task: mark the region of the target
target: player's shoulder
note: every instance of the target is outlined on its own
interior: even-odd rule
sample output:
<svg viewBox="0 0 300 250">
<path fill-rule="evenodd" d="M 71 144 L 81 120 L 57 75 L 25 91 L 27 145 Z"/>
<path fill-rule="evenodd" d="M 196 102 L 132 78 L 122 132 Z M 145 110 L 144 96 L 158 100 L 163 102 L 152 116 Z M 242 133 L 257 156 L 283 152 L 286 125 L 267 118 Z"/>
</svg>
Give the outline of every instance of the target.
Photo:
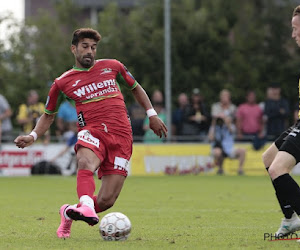
<svg viewBox="0 0 300 250">
<path fill-rule="evenodd" d="M 119 67 L 123 65 L 119 60 L 115 59 L 100 59 L 96 60 L 96 65 L 102 67 L 100 66 L 105 67 Z"/>
<path fill-rule="evenodd" d="M 73 75 L 72 74 L 74 71 L 73 67 L 72 69 L 70 69 L 65 72 L 55 79 L 56 83 L 58 81 L 64 80 L 67 76 Z"/>
</svg>

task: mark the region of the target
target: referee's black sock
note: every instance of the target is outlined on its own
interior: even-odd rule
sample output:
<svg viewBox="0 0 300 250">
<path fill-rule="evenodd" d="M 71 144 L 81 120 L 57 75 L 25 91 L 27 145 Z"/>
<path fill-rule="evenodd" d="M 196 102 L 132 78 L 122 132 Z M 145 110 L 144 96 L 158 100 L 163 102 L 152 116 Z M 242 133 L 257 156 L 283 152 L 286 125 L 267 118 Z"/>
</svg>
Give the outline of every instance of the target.
<svg viewBox="0 0 300 250">
<path fill-rule="evenodd" d="M 289 174 L 285 174 L 280 176 L 273 180 L 273 184 L 276 191 L 276 192 L 280 198 L 284 197 L 289 203 L 294 211 L 299 215 L 300 213 L 300 189 L 298 185 L 294 180 Z"/>
<path fill-rule="evenodd" d="M 284 215 L 286 219 L 290 219 L 291 218 L 293 213 L 294 213 L 294 211 L 291 206 L 290 204 L 291 203 L 287 201 L 285 197 L 279 194 L 278 193 L 275 188 L 273 181 L 271 181 L 275 190 L 275 192 L 276 196 L 281 208 L 282 212 Z M 267 172 L 269 168 L 266 168 Z"/>
</svg>

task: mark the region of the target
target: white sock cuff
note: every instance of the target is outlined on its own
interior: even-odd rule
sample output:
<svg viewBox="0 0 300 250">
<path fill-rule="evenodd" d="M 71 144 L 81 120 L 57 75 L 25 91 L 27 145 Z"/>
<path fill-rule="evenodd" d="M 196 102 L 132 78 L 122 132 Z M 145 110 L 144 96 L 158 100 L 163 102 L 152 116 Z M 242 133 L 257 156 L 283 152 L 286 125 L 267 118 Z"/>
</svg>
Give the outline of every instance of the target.
<svg viewBox="0 0 300 250">
<path fill-rule="evenodd" d="M 83 205 L 89 206 L 90 208 L 94 209 L 94 201 L 91 197 L 87 195 L 84 195 L 80 197 L 80 203 Z"/>
</svg>

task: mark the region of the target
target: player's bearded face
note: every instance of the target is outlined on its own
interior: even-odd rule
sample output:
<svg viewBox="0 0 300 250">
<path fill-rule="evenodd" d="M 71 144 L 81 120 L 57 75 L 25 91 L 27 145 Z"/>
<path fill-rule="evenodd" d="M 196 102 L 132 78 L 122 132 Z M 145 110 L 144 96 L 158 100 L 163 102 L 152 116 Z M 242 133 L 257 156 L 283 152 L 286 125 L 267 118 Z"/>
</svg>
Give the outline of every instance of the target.
<svg viewBox="0 0 300 250">
<path fill-rule="evenodd" d="M 88 54 L 77 54 L 76 56 L 76 60 L 83 66 L 81 67 L 88 68 L 89 68 L 94 65 L 94 57 L 92 55 Z"/>
<path fill-rule="evenodd" d="M 81 41 L 80 41 L 76 47 L 74 47 L 73 52 L 75 56 L 77 63 L 80 66 L 84 68 L 89 68 L 94 65 L 95 58 L 96 52 L 96 47 L 97 45 L 93 39 L 88 39 L 86 38 Z"/>
</svg>

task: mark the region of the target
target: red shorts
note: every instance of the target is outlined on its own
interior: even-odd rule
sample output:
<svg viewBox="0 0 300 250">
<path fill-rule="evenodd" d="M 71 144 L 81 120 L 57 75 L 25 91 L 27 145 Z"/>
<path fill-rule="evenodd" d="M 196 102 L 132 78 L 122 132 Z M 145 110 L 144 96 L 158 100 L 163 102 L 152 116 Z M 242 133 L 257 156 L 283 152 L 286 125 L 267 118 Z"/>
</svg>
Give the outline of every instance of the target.
<svg viewBox="0 0 300 250">
<path fill-rule="evenodd" d="M 100 166 L 98 169 L 98 177 L 100 180 L 102 176 L 107 175 L 116 174 L 121 175 L 126 177 L 128 173 L 129 160 L 132 154 L 132 147 L 133 141 L 131 135 L 127 136 L 122 136 L 105 132 L 99 129 L 94 128 L 90 128 L 85 130 L 81 130 L 78 134 L 78 140 L 75 146 L 75 150 L 77 150 L 79 145 L 91 149 L 97 156 L 101 162 Z"/>
</svg>

